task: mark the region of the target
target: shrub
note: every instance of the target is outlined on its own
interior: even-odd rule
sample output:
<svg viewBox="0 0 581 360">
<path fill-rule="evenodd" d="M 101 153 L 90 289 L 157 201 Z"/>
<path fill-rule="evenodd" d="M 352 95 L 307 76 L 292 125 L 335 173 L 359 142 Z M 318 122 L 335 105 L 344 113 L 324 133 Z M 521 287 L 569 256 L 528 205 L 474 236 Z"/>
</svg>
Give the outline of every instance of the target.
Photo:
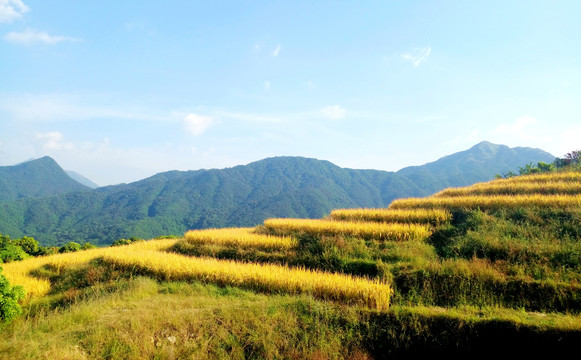
<svg viewBox="0 0 581 360">
<path fill-rule="evenodd" d="M 79 243 L 75 242 L 70 242 L 60 248 L 59 251 L 61 253 L 76 252 L 80 250 L 81 250 L 81 246 Z"/>
<path fill-rule="evenodd" d="M 23 251 L 30 255 L 34 256 L 38 256 L 40 253 L 40 244 L 33 237 L 29 237 L 25 236 L 22 238 L 14 241 L 14 244 L 21 247 Z"/>
<path fill-rule="evenodd" d="M 82 246 L 81 248 L 82 250 L 86 250 L 95 248 L 97 247 L 89 242 L 85 242 Z"/>
<path fill-rule="evenodd" d="M 23 299 L 25 295 L 23 288 L 21 286 L 17 286 L 11 287 L 7 279 L 1 274 L 2 268 L 0 268 L 0 322 L 5 322 L 9 321 L 22 312 L 22 310 L 19 304 L 19 300 Z"/>
</svg>

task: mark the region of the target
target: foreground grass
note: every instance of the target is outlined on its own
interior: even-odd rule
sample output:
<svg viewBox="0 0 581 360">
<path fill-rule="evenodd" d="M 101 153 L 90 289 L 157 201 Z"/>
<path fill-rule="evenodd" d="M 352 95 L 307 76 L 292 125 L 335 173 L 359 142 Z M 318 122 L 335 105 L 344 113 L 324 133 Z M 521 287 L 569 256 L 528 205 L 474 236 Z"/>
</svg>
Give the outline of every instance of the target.
<svg viewBox="0 0 581 360">
<path fill-rule="evenodd" d="M 504 354 L 538 354 L 550 351 L 554 355 L 560 355 L 575 348 L 581 339 L 581 317 L 559 314 L 544 314 L 495 308 L 478 309 L 471 307 L 450 308 L 394 306 L 385 312 L 324 302 L 308 296 L 268 295 L 232 288 L 198 283 L 160 282 L 148 278 L 139 277 L 117 281 L 115 291 L 87 297 L 79 297 L 67 305 L 54 308 L 47 303 L 27 308 L 27 314 L 2 330 L 0 359 L 197 359 L 220 358 L 243 359 L 354 359 L 411 358 L 433 354 L 461 355 L 470 353 L 493 354 L 502 345 Z"/>
<path fill-rule="evenodd" d="M 211 285 L 176 283 L 159 283 L 149 278 L 138 278 L 128 281 L 127 289 L 96 298 L 81 300 L 62 310 L 43 311 L 36 309 L 36 313 L 19 319 L 3 332 L 3 338 L 0 342 L 0 359 L 133 359 L 156 358 L 162 359 L 183 358 L 205 359 L 210 358 L 318 358 L 341 359 L 359 351 L 365 359 L 365 352 L 356 347 L 360 340 L 354 328 L 356 322 L 343 326 L 341 322 L 345 317 L 333 307 L 306 297 L 268 296 L 228 287 L 222 288 Z M 328 316 L 327 310 L 335 312 Z"/>
</svg>

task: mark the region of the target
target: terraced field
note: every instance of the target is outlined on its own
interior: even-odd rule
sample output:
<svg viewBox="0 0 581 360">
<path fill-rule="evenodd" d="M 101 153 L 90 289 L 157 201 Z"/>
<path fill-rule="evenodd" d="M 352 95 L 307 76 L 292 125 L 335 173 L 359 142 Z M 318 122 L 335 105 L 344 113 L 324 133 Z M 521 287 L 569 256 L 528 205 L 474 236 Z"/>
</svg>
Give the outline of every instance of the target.
<svg viewBox="0 0 581 360">
<path fill-rule="evenodd" d="M 359 355 L 374 358 L 424 356 L 436 353 L 493 354 L 491 343 L 506 347 L 505 354 L 541 354 L 549 350 L 560 353 L 573 349 L 581 339 L 581 173 L 572 172 L 525 176 L 497 180 L 463 188 L 447 189 L 430 197 L 396 200 L 387 209 L 336 209 L 325 219 L 269 219 L 255 228 L 192 230 L 179 240 L 153 240 L 120 247 L 104 248 L 4 264 L 4 273 L 11 283 L 26 287 L 29 304 L 36 304 L 51 296 L 72 297 L 54 291 L 60 276 L 71 269 L 93 267 L 125 277 L 144 276 L 162 282 L 188 282 L 238 288 L 268 296 L 306 297 L 329 308 L 322 319 L 338 309 L 350 315 L 333 325 L 338 333 L 350 333 L 347 349 L 329 357 L 344 357 L 355 349 Z"/>
</svg>

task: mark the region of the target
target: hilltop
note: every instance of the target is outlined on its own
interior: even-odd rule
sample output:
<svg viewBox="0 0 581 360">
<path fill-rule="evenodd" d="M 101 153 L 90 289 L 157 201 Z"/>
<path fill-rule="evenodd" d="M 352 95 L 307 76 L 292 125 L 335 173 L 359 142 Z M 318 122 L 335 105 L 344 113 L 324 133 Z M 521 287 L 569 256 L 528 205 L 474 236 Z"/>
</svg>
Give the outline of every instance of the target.
<svg viewBox="0 0 581 360">
<path fill-rule="evenodd" d="M 40 198 L 88 190 L 88 187 L 71 178 L 58 164 L 55 160 L 47 156 L 12 166 L 0 166 L 0 203 L 4 203 L 26 198 Z"/>
<path fill-rule="evenodd" d="M 32 236 L 46 245 L 61 245 L 71 241 L 109 244 L 120 238 L 138 237 L 147 238 L 170 234 L 181 234 L 190 229 L 235 226 L 255 226 L 270 217 L 294 217 L 317 218 L 327 215 L 334 207 L 384 207 L 396 198 L 428 195 L 449 186 L 467 185 L 492 179 L 494 175 L 516 169 L 531 162 L 553 161 L 555 157 L 539 149 L 515 148 L 483 142 L 467 150 L 422 166 L 405 168 L 397 172 L 345 169 L 326 161 L 300 157 L 274 157 L 231 168 L 188 171 L 169 171 L 133 183 L 99 188 L 90 191 L 70 192 L 53 197 L 28 199 L 0 204 L 0 232 L 15 237 Z"/>
<path fill-rule="evenodd" d="M 25 318 L 18 319 L 3 330 L 6 335 L 0 343 L 0 353 L 13 358 L 51 357 L 56 358 L 315 358 L 424 358 L 428 356 L 562 356 L 575 350 L 581 338 L 581 219 L 581 173 L 564 171 L 500 179 L 467 187 L 449 188 L 429 197 L 397 199 L 384 209 L 336 209 L 323 219 L 267 219 L 258 227 L 188 231 L 183 238 L 133 242 L 129 245 L 35 258 L 4 265 L 4 273 L 13 285 L 23 285 L 28 293 Z"/>
</svg>

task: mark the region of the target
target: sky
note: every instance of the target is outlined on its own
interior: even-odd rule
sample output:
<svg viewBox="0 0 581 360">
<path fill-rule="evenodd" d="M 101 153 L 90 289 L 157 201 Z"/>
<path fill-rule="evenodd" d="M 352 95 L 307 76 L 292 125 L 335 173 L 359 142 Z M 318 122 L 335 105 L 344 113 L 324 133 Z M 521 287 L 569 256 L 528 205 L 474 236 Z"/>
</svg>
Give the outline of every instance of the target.
<svg viewBox="0 0 581 360">
<path fill-rule="evenodd" d="M 328 160 L 341 167 L 395 171 L 407 166 L 420 165 L 468 148 L 484 140 L 499 144 L 540 148 L 558 157 L 581 148 L 581 0 L 423 1 L 156 1 L 0 0 L 0 167 L 51 155 L 64 169 L 77 171 L 101 186 L 136 181 L 163 171 L 226 168 L 276 156 L 300 156 Z"/>
</svg>

